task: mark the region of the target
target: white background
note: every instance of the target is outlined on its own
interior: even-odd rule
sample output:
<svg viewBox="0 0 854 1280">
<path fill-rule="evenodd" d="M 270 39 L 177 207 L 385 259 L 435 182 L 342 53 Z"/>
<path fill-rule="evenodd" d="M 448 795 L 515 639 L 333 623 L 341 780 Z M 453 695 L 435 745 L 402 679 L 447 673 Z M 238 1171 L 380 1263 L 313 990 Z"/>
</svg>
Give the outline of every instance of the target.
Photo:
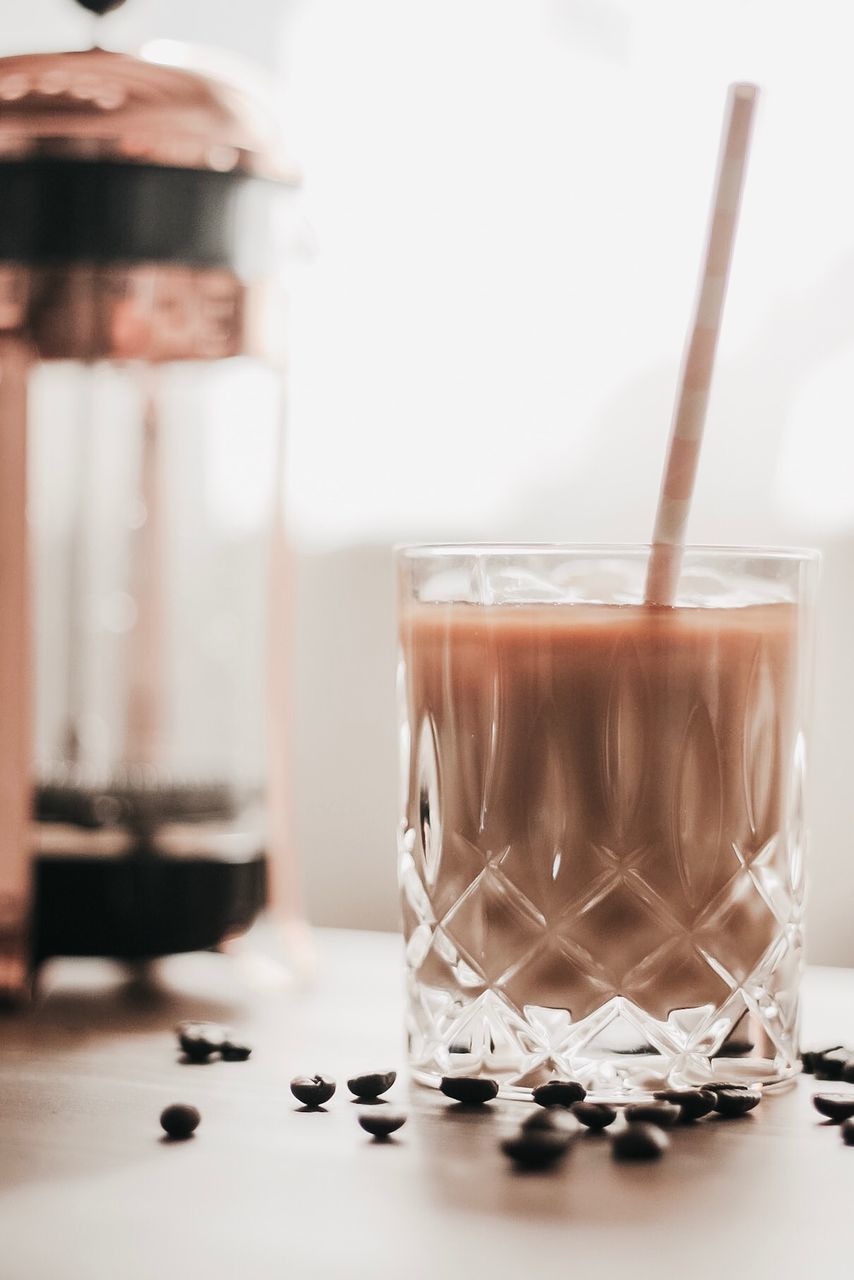
<svg viewBox="0 0 854 1280">
<path fill-rule="evenodd" d="M 125 49 L 155 37 L 203 41 L 261 61 L 274 76 L 290 144 L 306 175 L 306 211 L 313 229 L 314 261 L 296 280 L 292 305 L 289 520 L 298 569 L 294 795 L 296 832 L 309 913 L 318 922 L 393 927 L 397 921 L 393 854 L 396 807 L 391 543 L 414 538 L 645 540 L 649 536 L 683 333 L 693 294 L 726 83 L 754 78 L 764 87 L 693 518 L 693 541 L 819 544 L 825 552 L 810 800 L 814 840 L 809 952 L 814 960 L 854 964 L 854 752 L 848 727 L 854 723 L 854 186 L 852 156 L 854 14 L 846 0 L 242 0 L 131 0 L 102 26 L 104 43 Z M 70 0 L 0 0 L 4 50 L 82 45 L 92 25 Z"/>
</svg>

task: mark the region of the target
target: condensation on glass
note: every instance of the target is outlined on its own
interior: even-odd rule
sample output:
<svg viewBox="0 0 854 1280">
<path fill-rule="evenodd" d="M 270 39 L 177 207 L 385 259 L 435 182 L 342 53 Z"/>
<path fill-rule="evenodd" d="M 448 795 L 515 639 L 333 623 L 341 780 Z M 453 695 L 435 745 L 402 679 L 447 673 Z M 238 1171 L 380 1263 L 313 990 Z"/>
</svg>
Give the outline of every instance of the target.
<svg viewBox="0 0 854 1280">
<path fill-rule="evenodd" d="M 416 1079 L 432 1084 L 448 1074 L 493 1076 L 511 1096 L 552 1078 L 579 1079 L 593 1095 L 626 1099 L 668 1084 L 693 1085 L 719 1078 L 780 1083 L 798 1069 L 798 986 L 803 955 L 805 825 L 803 805 L 816 557 L 803 552 L 688 548 L 675 608 L 650 607 L 641 602 L 648 548 L 429 547 L 405 549 L 398 554 L 402 795 L 398 855 L 406 945 L 409 1051 Z"/>
</svg>

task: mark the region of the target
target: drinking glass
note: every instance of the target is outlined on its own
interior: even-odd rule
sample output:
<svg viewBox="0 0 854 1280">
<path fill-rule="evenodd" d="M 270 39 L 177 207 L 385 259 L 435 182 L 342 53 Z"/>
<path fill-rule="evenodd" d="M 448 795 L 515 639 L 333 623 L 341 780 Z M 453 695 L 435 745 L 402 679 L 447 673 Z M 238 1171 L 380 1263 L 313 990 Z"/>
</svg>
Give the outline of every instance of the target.
<svg viewBox="0 0 854 1280">
<path fill-rule="evenodd" d="M 690 1086 L 720 1078 L 778 1084 L 794 1074 L 798 1064 L 798 993 L 803 953 L 806 734 L 818 556 L 811 552 L 780 549 L 687 547 L 675 605 L 654 607 L 642 601 L 648 546 L 469 546 L 411 546 L 398 551 L 402 802 L 398 855 L 406 950 L 409 1052 L 415 1079 L 433 1086 L 447 1075 L 492 1076 L 508 1096 L 522 1096 L 547 1079 L 577 1079 L 596 1097 L 629 1099 L 665 1086 Z"/>
</svg>

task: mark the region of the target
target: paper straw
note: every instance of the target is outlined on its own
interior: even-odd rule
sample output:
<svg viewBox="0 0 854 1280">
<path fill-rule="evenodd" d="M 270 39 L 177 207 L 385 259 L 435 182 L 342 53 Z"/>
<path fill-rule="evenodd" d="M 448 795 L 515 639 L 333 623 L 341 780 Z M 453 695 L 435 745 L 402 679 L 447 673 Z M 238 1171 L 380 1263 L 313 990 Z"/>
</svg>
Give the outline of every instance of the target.
<svg viewBox="0 0 854 1280">
<path fill-rule="evenodd" d="M 729 87 L 703 269 L 681 371 L 657 511 L 645 591 L 647 604 L 672 605 L 680 573 L 685 534 L 697 469 L 722 314 L 744 182 L 753 118 L 759 90 L 754 84 L 737 83 Z"/>
</svg>

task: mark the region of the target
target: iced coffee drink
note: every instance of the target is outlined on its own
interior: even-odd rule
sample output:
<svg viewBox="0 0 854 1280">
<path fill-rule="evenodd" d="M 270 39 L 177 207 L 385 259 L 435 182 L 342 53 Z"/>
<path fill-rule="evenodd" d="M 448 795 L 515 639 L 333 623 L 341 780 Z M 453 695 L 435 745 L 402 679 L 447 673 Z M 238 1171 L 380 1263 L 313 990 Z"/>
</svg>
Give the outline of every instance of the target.
<svg viewBox="0 0 854 1280">
<path fill-rule="evenodd" d="M 642 603 L 643 552 L 434 548 L 402 552 L 400 636 L 405 808 L 398 847 L 409 973 L 409 1030 L 413 1067 L 423 1080 L 457 1072 L 493 1074 L 511 1091 L 557 1077 L 580 1079 L 592 1091 L 619 1096 L 671 1083 L 698 1083 L 720 1074 L 718 1057 L 751 1079 L 784 1078 L 797 1058 L 797 980 L 801 962 L 804 595 L 812 565 L 797 556 L 687 551 L 680 594 L 672 608 Z"/>
</svg>

